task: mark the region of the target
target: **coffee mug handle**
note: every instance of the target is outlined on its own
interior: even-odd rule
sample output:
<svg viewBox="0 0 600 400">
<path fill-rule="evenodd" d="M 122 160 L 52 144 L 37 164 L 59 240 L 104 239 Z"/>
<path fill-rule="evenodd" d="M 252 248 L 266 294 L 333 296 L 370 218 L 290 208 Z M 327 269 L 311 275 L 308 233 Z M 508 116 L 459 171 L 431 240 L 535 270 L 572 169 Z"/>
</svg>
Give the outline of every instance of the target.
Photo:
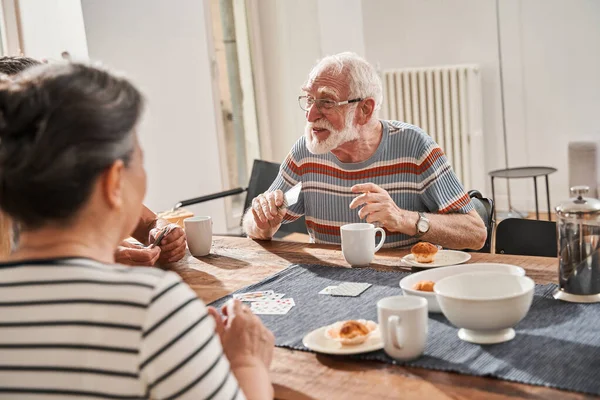
<svg viewBox="0 0 600 400">
<path fill-rule="evenodd" d="M 375 235 L 378 231 L 381 232 L 382 237 L 378 245 L 375 247 L 374 252 L 377 252 L 381 248 L 385 241 L 386 237 L 385 230 L 379 227 L 377 228 L 375 228 Z"/>
<path fill-rule="evenodd" d="M 398 349 L 402 349 L 402 345 L 399 343 L 403 342 L 399 339 L 400 333 L 400 317 L 394 315 L 388 318 L 388 330 L 387 334 L 390 339 L 393 346 Z"/>
</svg>

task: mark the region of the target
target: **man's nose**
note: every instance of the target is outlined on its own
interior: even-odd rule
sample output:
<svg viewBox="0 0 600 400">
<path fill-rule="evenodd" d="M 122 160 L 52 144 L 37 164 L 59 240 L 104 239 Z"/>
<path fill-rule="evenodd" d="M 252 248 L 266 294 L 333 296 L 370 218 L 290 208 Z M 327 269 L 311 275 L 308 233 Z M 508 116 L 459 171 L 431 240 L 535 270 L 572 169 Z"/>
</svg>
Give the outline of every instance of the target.
<svg viewBox="0 0 600 400">
<path fill-rule="evenodd" d="M 306 113 L 306 117 L 309 123 L 310 122 L 314 122 L 319 119 L 323 116 L 321 112 L 318 109 L 317 105 L 313 104 Z"/>
</svg>

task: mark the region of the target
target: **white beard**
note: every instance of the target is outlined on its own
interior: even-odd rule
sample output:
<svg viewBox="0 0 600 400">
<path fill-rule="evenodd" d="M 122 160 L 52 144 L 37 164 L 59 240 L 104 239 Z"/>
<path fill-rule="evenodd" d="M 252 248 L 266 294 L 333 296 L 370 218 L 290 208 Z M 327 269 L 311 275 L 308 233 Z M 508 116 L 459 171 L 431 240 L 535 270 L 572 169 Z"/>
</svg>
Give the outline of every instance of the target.
<svg viewBox="0 0 600 400">
<path fill-rule="evenodd" d="M 313 123 L 309 122 L 306 123 L 305 130 L 306 145 L 308 150 L 313 154 L 325 154 L 350 141 L 357 140 L 360 136 L 358 128 L 353 124 L 354 110 L 352 110 L 347 113 L 345 127 L 341 130 L 335 130 L 329 121 L 324 118 L 318 120 Z M 313 128 L 327 129 L 330 133 L 328 137 L 323 141 L 319 141 L 312 131 Z"/>
</svg>

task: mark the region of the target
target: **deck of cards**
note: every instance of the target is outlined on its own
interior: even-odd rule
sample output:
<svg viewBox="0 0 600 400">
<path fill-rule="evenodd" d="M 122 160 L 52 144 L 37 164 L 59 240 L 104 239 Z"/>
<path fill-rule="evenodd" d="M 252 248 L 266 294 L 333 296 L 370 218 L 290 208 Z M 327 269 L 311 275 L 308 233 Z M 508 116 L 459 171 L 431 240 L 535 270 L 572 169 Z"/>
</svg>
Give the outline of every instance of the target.
<svg viewBox="0 0 600 400">
<path fill-rule="evenodd" d="M 232 298 L 245 302 L 249 302 L 251 311 L 255 314 L 262 315 L 284 315 L 288 313 L 295 304 L 294 300 L 291 298 L 283 298 L 286 294 L 276 293 L 272 290 L 266 290 L 262 291 L 234 294 Z"/>
<path fill-rule="evenodd" d="M 337 286 L 329 286 L 320 291 L 319 294 L 322 294 L 334 296 L 357 297 L 373 284 L 367 283 L 344 282 Z"/>
</svg>

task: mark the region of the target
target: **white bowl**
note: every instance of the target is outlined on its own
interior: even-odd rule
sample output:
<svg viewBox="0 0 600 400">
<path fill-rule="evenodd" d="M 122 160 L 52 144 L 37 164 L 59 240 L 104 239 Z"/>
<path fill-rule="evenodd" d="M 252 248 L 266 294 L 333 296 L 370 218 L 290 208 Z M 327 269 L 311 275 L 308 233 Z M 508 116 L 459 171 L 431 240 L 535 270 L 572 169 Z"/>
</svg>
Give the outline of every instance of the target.
<svg viewBox="0 0 600 400">
<path fill-rule="evenodd" d="M 515 335 L 513 327 L 525 317 L 532 303 L 535 285 L 533 280 L 528 277 L 492 272 L 474 272 L 447 277 L 438 281 L 434 287 L 438 302 L 444 315 L 454 325 L 460 328 L 458 335 L 462 339 L 470 342 L 482 344 L 501 343 L 512 339 Z"/>
<path fill-rule="evenodd" d="M 425 298 L 428 303 L 428 312 L 441 313 L 441 310 L 434 292 L 429 292 L 414 290 L 413 287 L 418 281 L 430 281 L 437 282 L 442 279 L 451 276 L 464 273 L 481 272 L 490 271 L 521 276 L 525 276 L 525 269 L 514 265 L 493 263 L 474 263 L 470 264 L 444 267 L 426 270 L 421 272 L 414 273 L 404 278 L 400 282 L 400 287 L 402 288 L 404 295 L 417 296 Z"/>
</svg>

